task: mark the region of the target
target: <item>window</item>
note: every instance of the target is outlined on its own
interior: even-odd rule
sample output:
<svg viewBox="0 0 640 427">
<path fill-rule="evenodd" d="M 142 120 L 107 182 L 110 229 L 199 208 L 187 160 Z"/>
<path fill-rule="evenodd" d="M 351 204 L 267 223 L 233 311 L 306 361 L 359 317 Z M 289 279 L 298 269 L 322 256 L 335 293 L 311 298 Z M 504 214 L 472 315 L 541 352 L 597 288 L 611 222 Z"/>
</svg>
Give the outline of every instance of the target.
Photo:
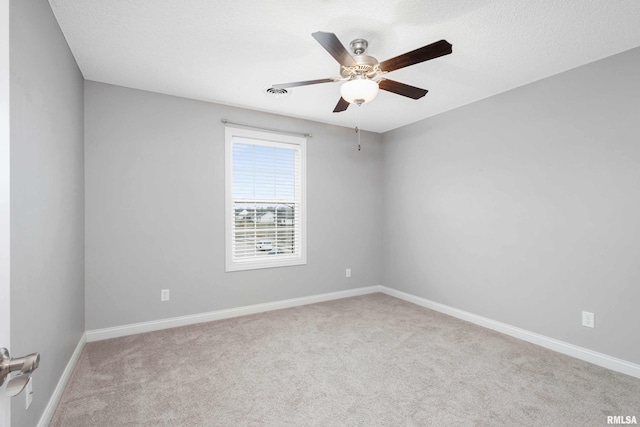
<svg viewBox="0 0 640 427">
<path fill-rule="evenodd" d="M 225 137 L 226 147 L 226 271 L 230 271 L 306 264 L 305 189 L 306 138 L 227 127 Z"/>
</svg>

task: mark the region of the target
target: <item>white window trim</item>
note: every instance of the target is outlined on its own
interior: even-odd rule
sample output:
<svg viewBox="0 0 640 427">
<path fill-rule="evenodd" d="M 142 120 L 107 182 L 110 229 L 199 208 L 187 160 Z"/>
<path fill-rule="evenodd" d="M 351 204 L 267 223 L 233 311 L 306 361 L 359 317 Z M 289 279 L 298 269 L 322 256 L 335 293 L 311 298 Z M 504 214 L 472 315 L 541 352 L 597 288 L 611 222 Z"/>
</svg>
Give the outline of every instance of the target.
<svg viewBox="0 0 640 427">
<path fill-rule="evenodd" d="M 288 266 L 303 265 L 307 263 L 306 210 L 306 138 L 296 136 L 238 128 L 226 126 L 225 131 L 225 245 L 226 271 L 228 272 Z M 232 154 L 233 150 L 233 139 L 238 137 L 244 139 L 273 142 L 298 146 L 300 151 L 300 165 L 301 171 L 300 175 L 301 201 L 301 223 L 300 232 L 301 242 L 299 255 L 288 257 L 279 257 L 271 260 L 261 259 L 251 259 L 240 261 L 234 261 L 232 252 L 233 238 L 234 215 L 232 186 L 233 182 Z"/>
</svg>

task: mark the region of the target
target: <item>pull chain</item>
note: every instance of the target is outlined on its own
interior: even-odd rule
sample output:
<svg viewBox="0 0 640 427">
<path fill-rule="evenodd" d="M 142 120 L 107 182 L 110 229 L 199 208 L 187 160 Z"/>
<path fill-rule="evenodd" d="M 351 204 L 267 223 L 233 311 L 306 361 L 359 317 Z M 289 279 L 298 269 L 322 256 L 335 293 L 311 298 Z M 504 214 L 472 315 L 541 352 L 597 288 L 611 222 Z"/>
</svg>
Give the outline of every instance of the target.
<svg viewBox="0 0 640 427">
<path fill-rule="evenodd" d="M 356 110 L 356 124 L 355 131 L 357 135 L 358 145 L 357 144 L 358 150 L 359 151 L 361 151 L 360 133 L 359 124 L 359 111 L 361 104 L 362 103 L 358 103 L 357 106 L 358 107 Z"/>
</svg>

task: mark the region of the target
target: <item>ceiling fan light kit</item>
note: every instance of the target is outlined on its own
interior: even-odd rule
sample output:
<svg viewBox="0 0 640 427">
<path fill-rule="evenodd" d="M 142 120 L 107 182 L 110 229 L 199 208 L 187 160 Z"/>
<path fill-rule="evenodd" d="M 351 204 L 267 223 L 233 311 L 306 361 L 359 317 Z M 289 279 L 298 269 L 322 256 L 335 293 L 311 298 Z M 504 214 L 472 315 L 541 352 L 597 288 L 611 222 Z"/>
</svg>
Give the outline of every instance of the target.
<svg viewBox="0 0 640 427">
<path fill-rule="evenodd" d="M 341 86 L 340 90 L 342 98 L 350 104 L 354 103 L 358 105 L 371 101 L 375 98 L 378 93 L 379 88 L 378 83 L 365 77 L 360 76 L 348 81 Z"/>
<path fill-rule="evenodd" d="M 452 45 L 445 40 L 441 40 L 387 60 L 380 62 L 374 57 L 364 54 L 368 46 L 368 42 L 363 39 L 355 39 L 349 44 L 354 56 L 350 54 L 334 33 L 328 33 L 319 31 L 311 34 L 340 65 L 340 77 L 277 84 L 272 86 L 273 89 L 283 89 L 293 87 L 341 81 L 346 82 L 340 87 L 341 97 L 333 111 L 334 113 L 345 111 L 352 102 L 359 106 L 374 99 L 380 89 L 413 99 L 418 99 L 426 95 L 426 90 L 388 79 L 384 76 L 389 72 L 452 53 Z"/>
</svg>

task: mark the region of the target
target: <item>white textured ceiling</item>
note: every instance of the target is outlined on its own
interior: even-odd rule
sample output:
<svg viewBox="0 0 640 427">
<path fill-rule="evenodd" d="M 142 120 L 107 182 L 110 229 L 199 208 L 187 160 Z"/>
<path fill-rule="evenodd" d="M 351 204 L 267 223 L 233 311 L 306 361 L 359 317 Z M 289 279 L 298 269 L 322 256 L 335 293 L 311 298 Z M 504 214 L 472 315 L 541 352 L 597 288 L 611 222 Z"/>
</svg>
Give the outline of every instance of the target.
<svg viewBox="0 0 640 427">
<path fill-rule="evenodd" d="M 369 40 L 367 53 L 381 61 L 442 39 L 453 44 L 453 54 L 389 73 L 388 78 L 430 90 L 427 95 L 418 101 L 382 91 L 375 100 L 360 107 L 358 113 L 361 128 L 378 132 L 387 131 L 593 61 L 640 46 L 640 0 L 349 0 L 49 0 L 85 79 L 179 96 L 238 106 L 351 127 L 355 125 L 357 107 L 353 106 L 341 114 L 332 111 L 340 97 L 340 82 L 292 88 L 289 96 L 278 98 L 268 97 L 262 90 L 272 84 L 339 76 L 339 65 L 310 35 L 316 31 L 334 32 L 346 47 L 355 37 Z M 602 88 L 584 88 L 592 91 L 607 90 L 604 81 Z"/>
</svg>

